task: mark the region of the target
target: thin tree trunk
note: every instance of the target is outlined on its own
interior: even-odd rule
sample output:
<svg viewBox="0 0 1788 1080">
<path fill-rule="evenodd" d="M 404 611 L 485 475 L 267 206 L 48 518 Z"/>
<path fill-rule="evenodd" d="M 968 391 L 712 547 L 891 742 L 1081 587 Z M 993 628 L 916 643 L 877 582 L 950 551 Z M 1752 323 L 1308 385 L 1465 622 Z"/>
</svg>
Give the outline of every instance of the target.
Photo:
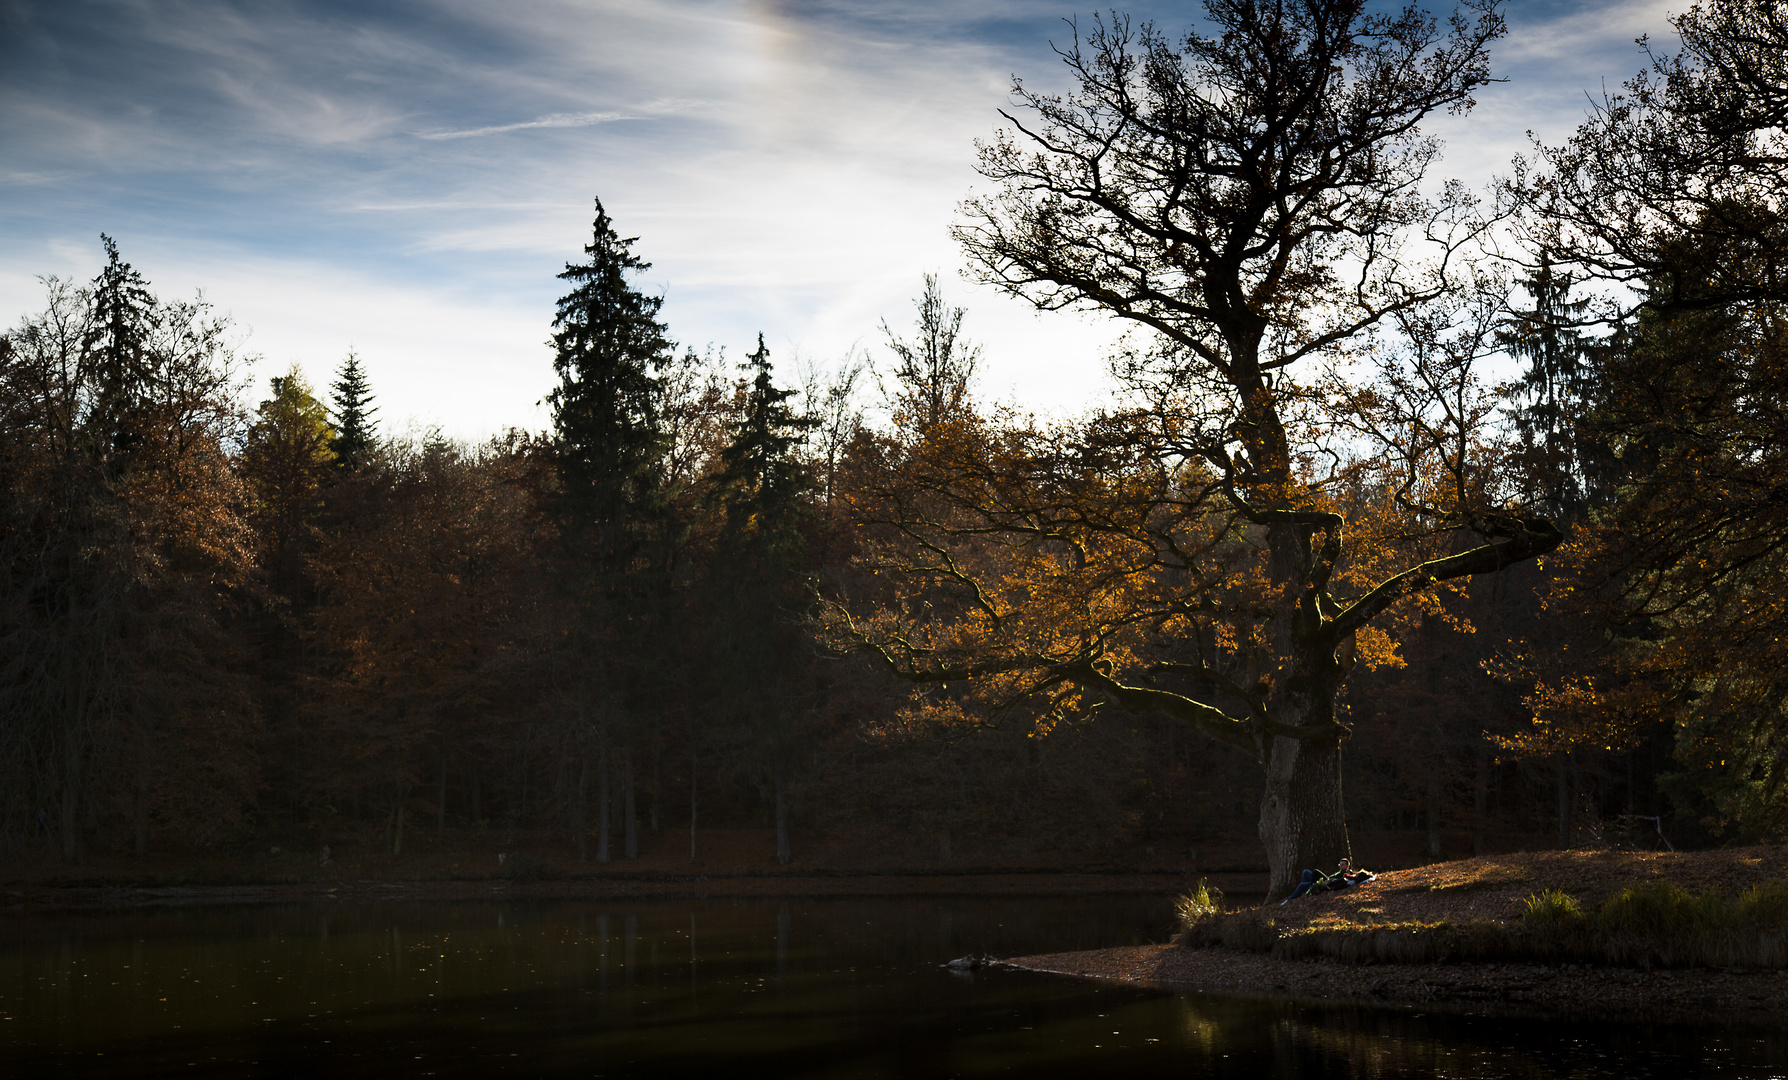
<svg viewBox="0 0 1788 1080">
<path fill-rule="evenodd" d="M 652 786 L 649 813 L 649 825 L 652 835 L 659 836 L 662 828 L 661 813 L 662 769 L 662 736 L 654 736 L 652 751 Z"/>
<path fill-rule="evenodd" d="M 697 861 L 697 852 L 698 770 L 698 757 L 696 748 L 692 738 L 691 749 L 691 764 L 689 788 L 690 801 L 689 818 L 690 859 L 692 864 Z"/>
<path fill-rule="evenodd" d="M 588 765 L 587 758 L 580 757 L 579 773 L 573 809 L 573 828 L 578 861 L 583 863 L 588 861 L 588 826 L 587 803 Z"/>
<path fill-rule="evenodd" d="M 1426 836 L 1424 852 L 1428 858 L 1439 859 L 1442 853 L 1441 814 L 1441 801 L 1443 760 L 1441 751 L 1442 737 L 1438 727 L 1432 732 L 1433 736 L 1424 799 L 1426 810 Z"/>
<path fill-rule="evenodd" d="M 443 755 L 440 761 L 440 770 L 437 793 L 437 841 L 444 837 L 444 830 L 447 784 L 447 770 L 448 766 L 447 757 Z"/>
<path fill-rule="evenodd" d="M 478 825 L 483 819 L 481 800 L 480 773 L 475 763 L 471 767 L 469 799 L 469 817 L 474 826 Z"/>
<path fill-rule="evenodd" d="M 787 804 L 782 764 L 779 759 L 775 766 L 773 777 L 774 791 L 774 807 L 776 834 L 776 858 L 779 864 L 788 864 L 791 860 L 791 853 L 787 822 Z"/>
<path fill-rule="evenodd" d="M 1488 788 L 1489 754 L 1487 741 L 1480 737 L 1476 744 L 1475 761 L 1474 818 L 1472 841 L 1472 851 L 1474 856 L 1483 854 L 1488 816 Z"/>
<path fill-rule="evenodd" d="M 396 809 L 395 828 L 392 851 L 394 858 L 401 857 L 403 843 L 406 809 L 402 796 L 400 794 Z"/>
<path fill-rule="evenodd" d="M 639 855 L 638 828 L 636 809 L 636 790 L 634 766 L 630 747 L 622 747 L 622 754 L 623 777 L 622 777 L 624 857 L 629 860 L 636 860 Z"/>
<path fill-rule="evenodd" d="M 1568 771 L 1564 757 L 1560 755 L 1556 761 L 1556 793 L 1558 824 L 1558 845 L 1560 849 L 1569 849 L 1572 841 L 1572 818 Z"/>
<path fill-rule="evenodd" d="M 81 740 L 77 736 L 71 723 L 65 733 L 64 758 L 60 810 L 60 825 L 62 856 L 65 863 L 79 866 L 84 863 L 84 840 L 81 827 L 81 805 L 83 769 Z"/>
<path fill-rule="evenodd" d="M 611 802 L 606 735 L 605 731 L 599 733 L 598 748 L 598 799 L 599 805 L 598 820 L 597 861 L 606 865 L 610 860 Z"/>
<path fill-rule="evenodd" d="M 149 849 L 148 805 L 147 754 L 139 751 L 133 795 L 134 854 L 139 857 L 147 856 Z"/>
</svg>

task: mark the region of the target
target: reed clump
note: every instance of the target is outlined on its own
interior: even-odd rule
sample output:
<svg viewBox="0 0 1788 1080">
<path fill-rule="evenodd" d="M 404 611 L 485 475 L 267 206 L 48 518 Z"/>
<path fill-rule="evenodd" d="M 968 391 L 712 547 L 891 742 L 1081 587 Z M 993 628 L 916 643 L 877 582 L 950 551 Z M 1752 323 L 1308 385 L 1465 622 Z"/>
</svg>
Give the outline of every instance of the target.
<svg viewBox="0 0 1788 1080">
<path fill-rule="evenodd" d="M 1223 892 L 1202 878 L 1192 890 L 1176 899 L 1176 909 L 1181 930 L 1185 930 L 1209 918 L 1223 913 Z"/>
<path fill-rule="evenodd" d="M 1515 920 L 1346 922 L 1330 920 L 1300 926 L 1281 924 L 1265 909 L 1206 913 L 1185 922 L 1175 944 L 1266 952 L 1283 959 L 1327 958 L 1354 963 L 1411 963 L 1455 960 L 1573 962 L 1639 966 L 1788 968 L 1788 880 L 1760 884 L 1736 895 L 1714 892 L 1695 894 L 1667 880 L 1630 885 L 1589 906 L 1562 890 L 1550 889 L 1530 896 Z"/>
<path fill-rule="evenodd" d="M 1196 947 L 1222 947 L 1246 951 L 1269 951 L 1279 934 L 1276 922 L 1266 910 L 1258 908 L 1224 911 L 1222 892 L 1202 879 L 1195 888 L 1177 899 L 1176 904 L 1181 931 L 1174 939 L 1174 943 Z"/>
</svg>

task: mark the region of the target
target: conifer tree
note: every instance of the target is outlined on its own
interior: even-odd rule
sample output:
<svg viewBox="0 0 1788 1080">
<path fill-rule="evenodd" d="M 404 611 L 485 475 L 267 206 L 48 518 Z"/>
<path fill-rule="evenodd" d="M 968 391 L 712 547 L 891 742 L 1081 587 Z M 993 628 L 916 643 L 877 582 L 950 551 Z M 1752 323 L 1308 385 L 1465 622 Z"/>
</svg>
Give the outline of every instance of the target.
<svg viewBox="0 0 1788 1080">
<path fill-rule="evenodd" d="M 1521 283 L 1532 299 L 1532 308 L 1513 310 L 1499 338 L 1510 355 L 1527 366 L 1510 393 L 1520 404 L 1511 411 L 1530 500 L 1556 518 L 1569 521 L 1580 515 L 1591 492 L 1594 447 L 1582 445 L 1582 412 L 1594 397 L 1594 370 L 1590 344 L 1580 328 L 1591 319 L 1588 299 L 1569 299 L 1575 279 L 1554 264 L 1549 253 L 1542 251 L 1537 267 Z"/>
<path fill-rule="evenodd" d="M 663 300 L 635 290 L 628 279 L 651 265 L 630 251 L 637 238 L 620 238 L 599 199 L 590 243 L 584 247 L 588 262 L 567 265 L 559 277 L 574 285 L 558 302 L 552 341 L 560 384 L 551 392 L 560 487 L 560 522 L 576 628 L 567 641 L 568 684 L 574 686 L 566 750 L 580 759 L 570 817 L 581 860 L 587 835 L 585 787 L 593 772 L 599 809 L 597 861 L 608 860 L 610 744 L 617 737 L 627 857 L 637 857 L 631 743 L 658 720 L 656 712 L 636 712 L 627 706 L 654 677 L 657 658 L 651 655 L 652 582 L 663 583 L 642 558 L 646 538 L 665 518 L 666 504 L 661 465 L 667 443 L 660 420 L 660 380 L 653 374 L 667 365 L 674 349 L 656 316 Z"/>
<path fill-rule="evenodd" d="M 620 238 L 598 199 L 591 243 L 584 247 L 588 263 L 568 264 L 559 277 L 575 287 L 558 301 L 552 341 L 560 384 L 548 397 L 552 406 L 569 537 L 602 576 L 621 572 L 635 547 L 639 522 L 658 501 L 658 466 L 664 448 L 658 413 L 658 382 L 653 373 L 668 363 L 673 347 L 656 317 L 663 300 L 637 291 L 627 279 L 652 265 L 630 251 L 637 238 Z"/>
<path fill-rule="evenodd" d="M 374 444 L 376 423 L 371 417 L 378 411 L 371 403 L 376 399 L 370 390 L 370 384 L 354 352 L 350 351 L 337 372 L 336 380 L 331 385 L 331 401 L 335 433 L 329 445 L 339 468 L 357 472 L 366 465 Z"/>
<path fill-rule="evenodd" d="M 148 340 L 157 302 L 142 274 L 121 259 L 116 242 L 102 232 L 101 237 L 108 263 L 89 287 L 91 310 L 82 339 L 83 352 L 94 373 L 94 395 L 82 425 L 89 452 L 104 462 L 110 472 L 129 467 L 129 451 L 141 438 L 134 430 L 154 361 L 148 356 Z"/>
<path fill-rule="evenodd" d="M 725 505 L 727 537 L 750 552 L 755 562 L 784 559 L 800 541 L 795 525 L 807 506 L 802 498 L 812 490 L 812 476 L 794 453 L 815 421 L 795 413 L 786 402 L 798 392 L 781 389 L 774 384 L 768 350 L 760 332 L 757 349 L 748 356 L 743 369 L 754 374 L 747 388 L 742 416 L 735 427 L 732 441 L 721 453 L 722 470 L 716 481 Z"/>
<path fill-rule="evenodd" d="M 271 378 L 271 397 L 261 402 L 242 453 L 241 470 L 250 494 L 251 519 L 261 540 L 263 565 L 277 591 L 291 598 L 303 576 L 303 559 L 314 543 L 317 517 L 322 508 L 323 486 L 332 458 L 331 447 L 341 443 L 341 436 L 328 425 L 325 408 L 295 366 L 285 375 Z"/>
<path fill-rule="evenodd" d="M 788 786 L 794 739 L 795 695 L 801 674 L 799 628 L 805 605 L 803 525 L 815 483 L 797 453 L 812 420 L 796 414 L 787 403 L 796 392 L 774 386 L 768 350 L 760 333 L 757 349 L 746 358 L 745 370 L 753 373 L 731 441 L 721 452 L 722 470 L 714 483 L 725 518 L 714 556 L 711 584 L 717 608 L 713 673 L 720 681 L 718 697 L 768 782 L 775 816 L 778 862 L 791 859 L 788 825 Z"/>
</svg>

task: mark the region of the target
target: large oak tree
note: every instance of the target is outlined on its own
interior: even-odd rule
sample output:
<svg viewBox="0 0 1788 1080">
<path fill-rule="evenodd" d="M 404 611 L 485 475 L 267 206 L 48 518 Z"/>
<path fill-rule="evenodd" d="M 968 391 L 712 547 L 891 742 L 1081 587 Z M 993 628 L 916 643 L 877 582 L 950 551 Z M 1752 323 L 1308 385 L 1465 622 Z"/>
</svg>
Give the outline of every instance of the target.
<svg viewBox="0 0 1788 1080">
<path fill-rule="evenodd" d="M 1362 640 L 1382 659 L 1394 649 L 1373 624 L 1402 599 L 1551 550 L 1561 538 L 1552 524 L 1512 503 L 1490 464 L 1489 405 L 1472 370 L 1491 333 L 1456 255 L 1475 230 L 1468 200 L 1452 187 L 1430 200 L 1422 188 L 1440 147 L 1420 126 L 1440 112 L 1463 112 L 1489 78 L 1488 46 L 1503 30 L 1493 3 L 1473 4 L 1440 25 L 1416 7 L 1379 15 L 1358 2 L 1210 0 L 1208 27 L 1177 40 L 1115 18 L 1059 50 L 1075 86 L 1061 97 L 1015 85 L 1011 129 L 981 148 L 980 169 L 995 190 L 969 200 L 956 234 L 984 280 L 1043 309 L 1098 310 L 1135 325 L 1134 349 L 1117 362 L 1132 406 L 1076 428 L 965 420 L 866 455 L 860 509 L 873 585 L 834 609 L 835 630 L 916 681 L 996 687 L 984 705 L 1063 718 L 1108 703 L 1136 713 L 1165 713 L 1258 758 L 1267 776 L 1258 825 L 1277 896 L 1290 890 L 1301 867 L 1331 864 L 1349 851 L 1341 793 L 1339 689 Z M 1377 344 L 1381 377 L 1359 375 Z"/>
</svg>

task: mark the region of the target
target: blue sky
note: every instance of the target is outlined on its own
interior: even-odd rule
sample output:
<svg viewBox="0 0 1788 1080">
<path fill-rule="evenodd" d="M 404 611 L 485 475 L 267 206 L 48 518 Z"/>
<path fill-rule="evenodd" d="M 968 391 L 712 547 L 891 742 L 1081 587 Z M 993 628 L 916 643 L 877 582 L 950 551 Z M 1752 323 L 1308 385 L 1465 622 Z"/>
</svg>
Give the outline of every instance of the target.
<svg viewBox="0 0 1788 1080">
<path fill-rule="evenodd" d="M 799 359 L 828 364 L 855 347 L 881 353 L 880 320 L 904 327 L 923 272 L 941 272 L 947 296 L 970 309 L 964 330 L 986 347 L 984 393 L 1048 411 L 1077 411 L 1100 395 L 1110 327 L 1094 318 L 1031 311 L 957 277 L 962 262 L 946 231 L 975 182 L 972 140 L 992 133 L 1014 72 L 1039 87 L 1061 78 L 1048 44 L 1078 10 L 1064 0 L 392 0 L 0 0 L 0 324 L 41 307 L 39 276 L 92 277 L 104 230 L 164 296 L 204 295 L 246 329 L 260 384 L 296 363 L 322 384 L 350 347 L 363 358 L 390 426 L 433 424 L 474 439 L 510 425 L 543 428 L 552 376 L 546 339 L 561 266 L 587 241 L 594 195 L 655 265 L 642 284 L 667 296 L 663 312 L 677 341 L 743 355 L 763 330 L 782 371 Z M 1496 72 L 1510 81 L 1485 90 L 1472 116 L 1434 125 L 1449 145 L 1442 171 L 1481 188 L 1536 134 L 1556 143 L 1583 117 L 1585 94 L 1616 86 L 1640 67 L 1636 35 L 1674 44 L 1665 16 L 1683 2 L 1524 2 L 1506 7 L 1512 34 L 1496 48 Z M 1197 7 L 1152 0 L 1126 9 L 1171 30 L 1185 25 Z"/>
</svg>

